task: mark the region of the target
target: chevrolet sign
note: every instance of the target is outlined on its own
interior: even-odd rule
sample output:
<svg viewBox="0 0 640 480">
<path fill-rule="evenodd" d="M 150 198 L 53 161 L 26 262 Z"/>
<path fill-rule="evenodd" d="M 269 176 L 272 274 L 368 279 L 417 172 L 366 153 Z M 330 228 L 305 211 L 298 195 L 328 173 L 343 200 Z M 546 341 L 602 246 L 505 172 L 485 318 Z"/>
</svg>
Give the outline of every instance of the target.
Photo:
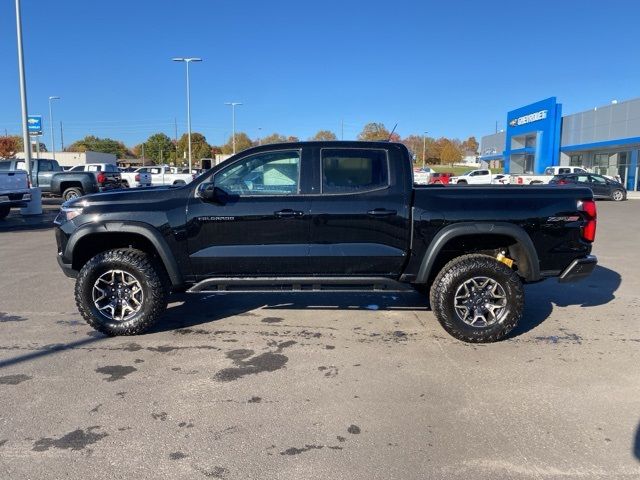
<svg viewBox="0 0 640 480">
<path fill-rule="evenodd" d="M 547 118 L 547 110 L 542 110 L 537 112 L 529 114 L 513 119 L 509 122 L 509 126 L 513 127 L 522 125 L 526 124 L 545 119 Z"/>
</svg>

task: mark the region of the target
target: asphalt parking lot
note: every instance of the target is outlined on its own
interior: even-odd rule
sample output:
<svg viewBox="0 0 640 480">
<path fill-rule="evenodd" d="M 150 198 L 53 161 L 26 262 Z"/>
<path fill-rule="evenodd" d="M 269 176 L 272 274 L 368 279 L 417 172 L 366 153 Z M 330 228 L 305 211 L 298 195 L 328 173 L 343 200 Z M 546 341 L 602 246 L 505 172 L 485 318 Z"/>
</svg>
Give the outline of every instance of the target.
<svg viewBox="0 0 640 480">
<path fill-rule="evenodd" d="M 599 202 L 598 236 L 594 250 L 600 263 L 592 277 L 578 284 L 560 285 L 554 280 L 526 287 L 526 319 L 510 339 L 494 345 L 467 345 L 445 334 L 419 294 L 390 295 L 226 294 L 173 297 L 167 314 L 149 335 L 109 338 L 90 329 L 81 319 L 73 302 L 73 281 L 63 276 L 56 263 L 53 231 L 47 223 L 10 217 L 0 231 L 0 479 L 78 478 L 367 479 L 471 479 L 640 478 L 640 200 L 621 203 Z"/>
</svg>

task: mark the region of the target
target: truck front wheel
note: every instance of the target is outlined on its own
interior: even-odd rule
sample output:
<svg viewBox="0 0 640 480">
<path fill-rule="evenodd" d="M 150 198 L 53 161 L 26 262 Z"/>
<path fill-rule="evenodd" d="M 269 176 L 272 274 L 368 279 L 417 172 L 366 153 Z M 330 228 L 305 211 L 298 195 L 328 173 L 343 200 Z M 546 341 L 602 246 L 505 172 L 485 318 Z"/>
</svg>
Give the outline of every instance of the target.
<svg viewBox="0 0 640 480">
<path fill-rule="evenodd" d="M 76 281 L 75 296 L 77 306 L 85 321 L 96 330 L 111 336 L 140 334 L 149 329 L 165 310 L 169 291 L 169 283 L 163 268 L 144 252 L 133 249 L 117 249 L 100 253 L 87 262 L 81 270 Z"/>
<path fill-rule="evenodd" d="M 470 254 L 453 259 L 440 271 L 431 287 L 430 300 L 432 310 L 443 327 L 449 334 L 462 341 L 474 343 L 486 343 L 499 341 L 511 332 L 516 326 L 522 315 L 524 307 L 524 291 L 521 281 L 516 272 L 492 257 L 480 254 Z"/>
</svg>

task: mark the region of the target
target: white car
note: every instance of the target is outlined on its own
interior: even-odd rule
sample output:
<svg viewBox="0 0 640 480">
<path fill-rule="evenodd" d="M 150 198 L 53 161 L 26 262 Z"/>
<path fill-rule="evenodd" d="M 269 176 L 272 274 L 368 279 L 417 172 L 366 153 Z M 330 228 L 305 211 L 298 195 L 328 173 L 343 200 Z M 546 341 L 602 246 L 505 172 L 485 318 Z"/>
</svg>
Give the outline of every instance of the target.
<svg viewBox="0 0 640 480">
<path fill-rule="evenodd" d="M 176 167 L 164 166 L 156 166 L 139 168 L 133 173 L 147 173 L 151 174 L 151 179 L 152 185 L 184 185 L 190 182 L 197 176 L 193 174 L 173 173 L 177 171 Z"/>
<path fill-rule="evenodd" d="M 588 173 L 584 168 L 572 166 L 552 166 L 546 168 L 543 175 L 523 174 L 515 175 L 511 175 L 510 183 L 521 185 L 535 185 L 548 184 L 551 179 L 556 175 L 562 174 L 581 173 Z"/>
<path fill-rule="evenodd" d="M 458 184 L 463 185 L 467 184 L 474 185 L 486 184 L 487 185 L 492 183 L 493 177 L 492 172 L 487 169 L 478 169 L 469 171 L 459 176 L 454 176 L 449 179 L 449 184 Z"/>
<path fill-rule="evenodd" d="M 497 174 L 495 175 L 494 175 L 492 180 L 492 184 L 505 185 L 506 185 L 510 183 L 510 175 L 508 174 Z"/>
<path fill-rule="evenodd" d="M 414 169 L 413 178 L 414 176 L 414 184 L 423 185 L 428 184 L 432 173 L 435 171 L 429 167 L 425 167 L 419 168 Z"/>
</svg>

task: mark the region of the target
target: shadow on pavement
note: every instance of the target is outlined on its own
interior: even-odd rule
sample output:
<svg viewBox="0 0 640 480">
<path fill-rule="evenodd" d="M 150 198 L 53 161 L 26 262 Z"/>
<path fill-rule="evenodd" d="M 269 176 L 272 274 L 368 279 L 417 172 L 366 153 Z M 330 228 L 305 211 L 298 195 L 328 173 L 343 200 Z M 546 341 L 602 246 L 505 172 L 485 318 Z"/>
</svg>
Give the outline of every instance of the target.
<svg viewBox="0 0 640 480">
<path fill-rule="evenodd" d="M 526 294 L 524 315 L 517 328 L 511 333 L 510 337 L 518 336 L 535 328 L 547 319 L 552 313 L 554 306 L 561 307 L 576 305 L 583 307 L 591 307 L 605 305 L 615 298 L 614 294 L 621 284 L 621 276 L 616 272 L 605 267 L 597 265 L 590 277 L 575 283 L 560 284 L 556 279 L 552 279 L 525 287 Z"/>
<path fill-rule="evenodd" d="M 33 230 L 42 230 L 54 228 L 53 222 L 58 212 L 57 209 L 45 209 L 41 215 L 22 216 L 17 208 L 6 218 L 4 220 L 0 220 L 0 232 L 24 231 Z"/>
<path fill-rule="evenodd" d="M 428 298 L 416 293 L 302 293 L 282 292 L 284 293 L 241 293 L 173 294 L 169 302 L 184 302 L 170 307 L 160 321 L 151 329 L 150 333 L 179 329 L 217 321 L 231 316 L 256 315 L 248 312 L 257 308 L 285 310 L 315 310 L 343 312 L 350 310 L 406 310 L 413 311 L 417 310 L 428 311 Z"/>
<path fill-rule="evenodd" d="M 17 364 L 60 352 L 62 351 L 69 350 L 98 342 L 110 337 L 104 336 L 94 337 L 68 343 L 62 343 L 45 346 L 40 349 L 21 355 L 9 358 L 4 360 L 0 360 L 0 369 Z"/>
</svg>

